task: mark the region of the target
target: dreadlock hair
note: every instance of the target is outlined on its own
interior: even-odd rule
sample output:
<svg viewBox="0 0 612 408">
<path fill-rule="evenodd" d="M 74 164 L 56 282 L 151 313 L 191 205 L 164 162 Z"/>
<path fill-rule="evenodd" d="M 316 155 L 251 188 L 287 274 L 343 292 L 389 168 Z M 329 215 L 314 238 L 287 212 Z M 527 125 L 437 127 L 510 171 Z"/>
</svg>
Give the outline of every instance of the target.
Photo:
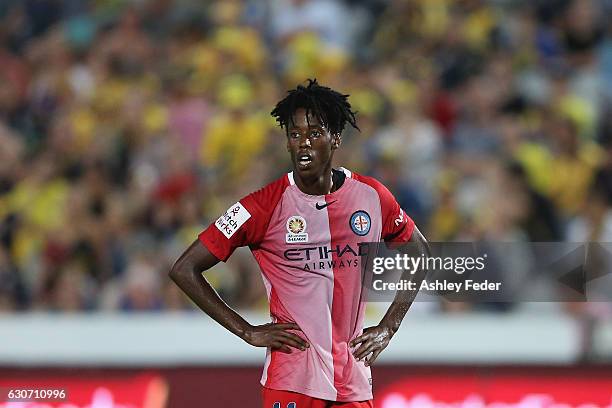
<svg viewBox="0 0 612 408">
<path fill-rule="evenodd" d="M 328 87 L 322 86 L 318 84 L 316 79 L 308 79 L 308 86 L 298 85 L 296 89 L 290 90 L 285 98 L 278 102 L 271 114 L 275 118 L 281 128 L 288 129 L 290 123 L 293 125 L 293 115 L 297 109 L 302 108 L 306 109 L 306 115 L 307 121 L 309 114 L 317 118 L 319 122 L 329 130 L 333 135 L 340 134 L 343 130 L 347 122 L 355 129 L 360 130 L 356 123 L 355 117 L 356 113 L 351 110 L 351 106 L 347 99 L 349 95 L 342 94 Z"/>
</svg>

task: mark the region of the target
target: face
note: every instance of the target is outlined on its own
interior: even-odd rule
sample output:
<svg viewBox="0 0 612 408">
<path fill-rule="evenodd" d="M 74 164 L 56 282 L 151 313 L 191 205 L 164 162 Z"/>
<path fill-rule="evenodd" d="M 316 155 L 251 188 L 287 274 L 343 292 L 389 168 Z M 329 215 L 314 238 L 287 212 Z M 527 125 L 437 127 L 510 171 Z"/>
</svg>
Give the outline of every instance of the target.
<svg viewBox="0 0 612 408">
<path fill-rule="evenodd" d="M 331 171 L 331 163 L 334 151 L 339 147 L 341 140 L 339 135 L 332 135 L 327 128 L 320 124 L 317 118 L 310 115 L 306 116 L 306 110 L 302 108 L 295 111 L 293 119 L 294 123 L 289 125 L 287 132 L 287 149 L 291 155 L 295 171 L 303 178 L 319 177 L 327 171 Z"/>
</svg>

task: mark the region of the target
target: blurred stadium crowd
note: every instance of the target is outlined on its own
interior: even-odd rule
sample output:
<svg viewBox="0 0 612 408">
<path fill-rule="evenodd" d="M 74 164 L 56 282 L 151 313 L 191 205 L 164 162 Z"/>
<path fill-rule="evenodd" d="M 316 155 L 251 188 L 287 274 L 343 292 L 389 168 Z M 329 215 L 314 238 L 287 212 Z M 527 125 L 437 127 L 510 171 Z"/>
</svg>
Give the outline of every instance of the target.
<svg viewBox="0 0 612 408">
<path fill-rule="evenodd" d="M 270 0 L 266 1 L 98 0 L 1 0 L 0 15 L 0 310 L 188 310 L 193 308 L 166 276 L 171 264 L 200 231 L 239 198 L 290 169 L 283 134 L 269 114 L 284 92 L 309 77 L 349 94 L 362 132 L 347 131 L 335 163 L 382 179 L 431 241 L 489 239 L 520 241 L 612 241 L 612 25 L 612 2 L 608 0 L 455 0 Z M 221 264 L 207 275 L 231 305 L 265 310 L 264 286 L 248 251 L 240 251 L 226 264 Z"/>
</svg>

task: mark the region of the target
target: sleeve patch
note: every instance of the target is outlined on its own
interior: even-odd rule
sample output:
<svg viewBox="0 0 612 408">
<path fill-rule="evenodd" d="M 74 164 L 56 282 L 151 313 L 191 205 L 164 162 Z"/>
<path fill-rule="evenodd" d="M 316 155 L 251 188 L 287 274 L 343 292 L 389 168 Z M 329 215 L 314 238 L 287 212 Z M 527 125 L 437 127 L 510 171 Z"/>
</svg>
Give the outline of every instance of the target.
<svg viewBox="0 0 612 408">
<path fill-rule="evenodd" d="M 398 226 L 404 222 L 405 221 L 403 209 L 401 207 L 400 210 L 398 217 L 394 220 L 395 225 Z"/>
<path fill-rule="evenodd" d="M 218 230 L 225 235 L 226 238 L 231 238 L 234 234 L 252 215 L 247 210 L 239 201 L 232 206 L 221 216 L 216 220 L 215 225 Z"/>
</svg>

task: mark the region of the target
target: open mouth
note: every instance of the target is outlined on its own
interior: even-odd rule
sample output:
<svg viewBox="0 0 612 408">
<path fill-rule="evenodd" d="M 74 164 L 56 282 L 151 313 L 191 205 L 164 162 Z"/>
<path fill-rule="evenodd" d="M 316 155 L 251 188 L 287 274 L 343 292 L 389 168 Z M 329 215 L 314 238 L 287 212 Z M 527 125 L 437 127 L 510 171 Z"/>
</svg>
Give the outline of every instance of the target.
<svg viewBox="0 0 612 408">
<path fill-rule="evenodd" d="M 309 154 L 299 154 L 297 157 L 297 163 L 300 168 L 305 168 L 309 166 L 312 162 L 312 156 Z"/>
</svg>

